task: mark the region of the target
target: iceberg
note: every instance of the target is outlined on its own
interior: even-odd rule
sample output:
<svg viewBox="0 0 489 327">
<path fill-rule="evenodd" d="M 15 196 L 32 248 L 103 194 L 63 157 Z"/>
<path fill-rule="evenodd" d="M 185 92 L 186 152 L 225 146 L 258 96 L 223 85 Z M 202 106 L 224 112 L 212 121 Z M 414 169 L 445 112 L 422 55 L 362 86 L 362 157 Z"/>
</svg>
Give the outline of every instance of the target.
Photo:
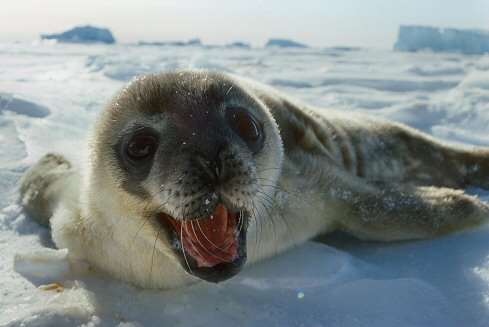
<svg viewBox="0 0 489 327">
<path fill-rule="evenodd" d="M 100 43 L 111 44 L 115 43 L 115 39 L 109 29 L 103 28 L 99 28 L 88 25 L 87 26 L 77 27 L 59 34 L 45 34 L 41 35 L 41 39 L 46 40 L 57 40 L 58 42 L 71 43 Z"/>
<path fill-rule="evenodd" d="M 248 49 L 250 48 L 250 44 L 245 42 L 239 41 L 235 41 L 225 45 L 225 47 L 230 48 L 235 48 Z"/>
<path fill-rule="evenodd" d="M 422 50 L 431 50 L 437 52 L 460 52 L 466 54 L 478 54 L 489 53 L 489 31 L 468 29 L 464 30 L 460 29 L 446 28 L 447 29 L 433 27 L 421 26 L 404 26 L 400 25 L 398 39 L 394 46 L 394 50 L 401 51 L 408 51 L 412 52 Z"/>
<path fill-rule="evenodd" d="M 293 48 L 307 48 L 307 45 L 291 40 L 285 39 L 272 38 L 266 43 L 265 47 L 274 47 Z"/>
<path fill-rule="evenodd" d="M 202 46 L 202 42 L 199 38 L 195 38 L 188 41 L 140 41 L 139 40 L 138 45 L 161 46 Z"/>
</svg>

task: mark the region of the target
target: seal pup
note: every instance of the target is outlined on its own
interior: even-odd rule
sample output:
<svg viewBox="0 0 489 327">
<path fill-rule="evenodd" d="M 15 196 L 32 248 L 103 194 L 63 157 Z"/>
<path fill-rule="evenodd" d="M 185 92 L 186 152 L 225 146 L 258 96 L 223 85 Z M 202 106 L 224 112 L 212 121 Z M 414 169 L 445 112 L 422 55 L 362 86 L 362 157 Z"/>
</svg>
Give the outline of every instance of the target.
<svg viewBox="0 0 489 327">
<path fill-rule="evenodd" d="M 469 185 L 489 189 L 489 148 L 466 149 L 447 144 L 406 126 L 375 117 L 313 108 L 292 99 L 270 87 L 248 79 L 205 70 L 183 71 L 150 74 L 134 80 L 116 94 L 96 121 L 89 136 L 86 159 L 76 166 L 61 155 L 49 154 L 28 170 L 21 183 L 21 201 L 27 213 L 43 224 L 51 226 L 53 239 L 58 248 L 67 248 L 71 256 L 87 260 L 93 267 L 130 283 L 148 288 L 172 288 L 203 280 L 218 282 L 236 275 L 246 262 L 257 262 L 328 231 L 343 230 L 361 239 L 384 241 L 399 241 L 433 237 L 482 224 L 489 218 L 489 205 L 460 190 Z"/>
</svg>

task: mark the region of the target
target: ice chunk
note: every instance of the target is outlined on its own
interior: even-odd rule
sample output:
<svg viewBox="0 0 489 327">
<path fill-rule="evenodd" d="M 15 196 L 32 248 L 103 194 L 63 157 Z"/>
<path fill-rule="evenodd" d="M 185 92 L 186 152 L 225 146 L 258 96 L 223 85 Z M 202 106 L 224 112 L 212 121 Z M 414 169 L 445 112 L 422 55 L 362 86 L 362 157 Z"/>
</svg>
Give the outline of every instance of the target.
<svg viewBox="0 0 489 327">
<path fill-rule="evenodd" d="M 460 52 L 466 54 L 481 54 L 489 52 L 489 32 L 482 30 L 474 30 L 470 29 L 464 30 L 450 28 L 444 29 L 434 27 L 420 26 L 400 26 L 398 39 L 394 47 L 395 50 L 402 51 L 415 51 L 428 49 L 437 52 Z"/>
<path fill-rule="evenodd" d="M 29 279 L 36 283 L 46 283 L 55 282 L 64 279 L 73 271 L 84 271 L 88 269 L 85 262 L 77 260 L 70 260 L 66 249 L 62 249 L 58 250 L 46 248 L 39 249 L 29 252 L 17 253 L 14 257 L 14 270 Z"/>
<path fill-rule="evenodd" d="M 41 35 L 41 39 L 46 40 L 56 39 L 58 42 L 73 43 L 102 43 L 111 44 L 115 43 L 115 39 L 109 29 L 93 27 L 94 26 L 86 25 L 88 26 L 76 27 L 63 33 L 57 34 L 45 34 Z"/>
<path fill-rule="evenodd" d="M 70 270 L 70 265 L 68 259 L 68 252 L 66 249 L 60 250 L 56 250 L 45 248 L 31 252 L 17 253 L 14 258 L 14 270 L 19 273 L 27 277 L 33 277 L 37 279 L 48 280 L 55 280 L 61 276 L 66 275 Z"/>
</svg>

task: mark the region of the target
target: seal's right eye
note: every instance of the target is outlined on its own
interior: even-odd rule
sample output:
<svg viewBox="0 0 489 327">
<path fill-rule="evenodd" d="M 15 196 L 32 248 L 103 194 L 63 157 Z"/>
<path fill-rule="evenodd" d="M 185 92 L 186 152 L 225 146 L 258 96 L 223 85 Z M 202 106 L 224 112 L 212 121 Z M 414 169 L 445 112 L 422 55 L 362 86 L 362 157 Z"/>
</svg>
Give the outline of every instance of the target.
<svg viewBox="0 0 489 327">
<path fill-rule="evenodd" d="M 133 160 L 141 160 L 153 156 L 157 149 L 158 141 L 156 137 L 152 135 L 146 134 L 139 134 L 132 136 L 129 140 L 126 145 L 126 153 L 129 158 Z"/>
<path fill-rule="evenodd" d="M 261 148 L 263 144 L 264 140 L 263 130 L 261 125 L 257 121 L 248 111 L 242 108 L 232 107 L 226 111 L 226 117 L 231 127 L 234 131 L 248 146 L 253 153 L 258 152 Z"/>
</svg>

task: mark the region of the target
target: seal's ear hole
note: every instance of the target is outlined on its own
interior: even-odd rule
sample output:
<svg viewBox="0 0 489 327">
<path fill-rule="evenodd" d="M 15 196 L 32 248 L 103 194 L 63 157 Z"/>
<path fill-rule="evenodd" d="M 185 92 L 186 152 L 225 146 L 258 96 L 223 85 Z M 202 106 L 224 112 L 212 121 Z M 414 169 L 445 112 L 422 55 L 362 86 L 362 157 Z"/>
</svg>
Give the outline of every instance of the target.
<svg viewBox="0 0 489 327">
<path fill-rule="evenodd" d="M 232 107 L 227 109 L 226 114 L 226 118 L 230 126 L 237 135 L 245 142 L 254 154 L 260 149 L 263 144 L 263 131 L 262 127 L 254 117 L 246 110 L 241 108 L 236 108 Z"/>
</svg>

